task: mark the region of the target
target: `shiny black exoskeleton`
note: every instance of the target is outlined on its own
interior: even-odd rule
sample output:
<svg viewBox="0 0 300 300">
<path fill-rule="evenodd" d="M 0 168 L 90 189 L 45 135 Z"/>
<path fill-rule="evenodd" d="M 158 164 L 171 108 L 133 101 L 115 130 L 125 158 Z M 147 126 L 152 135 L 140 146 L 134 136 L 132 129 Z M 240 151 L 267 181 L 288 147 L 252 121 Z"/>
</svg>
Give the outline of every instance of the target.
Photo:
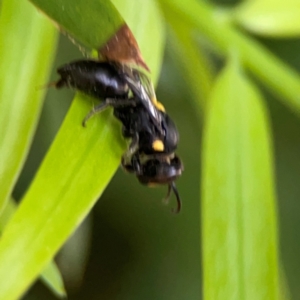
<svg viewBox="0 0 300 300">
<path fill-rule="evenodd" d="M 125 138 L 132 138 L 132 144 L 138 144 L 138 148 L 139 152 L 149 155 L 154 154 L 167 154 L 172 153 L 176 150 L 179 139 L 178 132 L 175 125 L 168 115 L 163 112 L 159 112 L 161 116 L 161 126 L 164 130 L 164 134 L 161 134 L 153 124 L 148 112 L 142 104 L 137 99 L 137 103 L 133 106 L 132 105 L 121 107 L 114 107 L 114 116 L 121 121 L 123 125 L 122 129 L 122 133 Z M 153 146 L 157 141 L 161 141 L 162 149 L 158 150 Z"/>
<path fill-rule="evenodd" d="M 120 120 L 123 126 L 122 131 L 123 137 L 131 139 L 131 144 L 128 150 L 122 157 L 122 165 L 125 170 L 135 174 L 140 182 L 147 185 L 160 184 L 168 184 L 169 188 L 167 197 L 168 199 L 172 190 L 176 196 L 178 204 L 177 212 L 180 210 L 181 204 L 180 199 L 174 181 L 181 175 L 183 168 L 181 161 L 174 153 L 176 149 L 179 139 L 178 132 L 174 123 L 165 112 L 161 104 L 155 100 L 155 95 L 152 91 L 149 83 L 141 82 L 138 71 L 113 63 L 88 60 L 83 60 L 70 63 L 57 70 L 61 78 L 56 83 L 57 89 L 65 86 L 73 88 L 93 97 L 103 101 L 90 112 L 83 121 L 84 126 L 88 119 L 94 115 L 100 112 L 109 106 L 113 106 L 115 117 Z"/>
<path fill-rule="evenodd" d="M 58 88 L 65 86 L 76 89 L 85 93 L 86 94 L 96 98 L 113 98 L 124 99 L 128 98 L 129 89 L 128 85 L 124 79 L 120 77 L 115 67 L 111 64 L 107 62 L 99 62 L 90 60 L 82 60 L 67 64 L 58 69 L 57 71 L 61 78 L 56 84 L 57 89 Z"/>
<path fill-rule="evenodd" d="M 129 164 L 125 164 L 122 160 L 122 165 L 127 171 L 136 175 L 141 184 L 150 186 L 154 186 L 160 184 L 168 184 L 169 189 L 167 195 L 164 199 L 167 203 L 172 190 L 176 196 L 178 204 L 177 209 L 173 211 L 177 213 L 181 210 L 181 203 L 179 195 L 174 182 L 181 175 L 183 170 L 183 166 L 181 160 L 175 155 L 174 157 L 166 159 L 166 157 L 140 156 L 137 154 L 133 155 Z"/>
</svg>

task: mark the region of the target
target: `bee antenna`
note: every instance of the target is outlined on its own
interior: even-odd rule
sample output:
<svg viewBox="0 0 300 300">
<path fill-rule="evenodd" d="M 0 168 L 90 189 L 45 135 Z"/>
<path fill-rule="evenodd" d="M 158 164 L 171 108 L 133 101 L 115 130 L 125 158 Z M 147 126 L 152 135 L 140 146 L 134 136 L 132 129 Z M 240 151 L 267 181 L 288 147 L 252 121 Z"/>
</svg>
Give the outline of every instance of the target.
<svg viewBox="0 0 300 300">
<path fill-rule="evenodd" d="M 48 88 L 53 87 L 57 87 L 57 81 L 55 81 L 42 85 L 36 87 L 36 90 L 39 90 Z"/>
<path fill-rule="evenodd" d="M 176 197 L 177 203 L 177 207 L 176 209 L 172 209 L 172 212 L 177 214 L 178 213 L 182 210 L 181 209 L 182 205 L 180 197 L 175 184 L 173 181 L 169 186 L 169 189 L 172 190 Z"/>
<path fill-rule="evenodd" d="M 177 214 L 178 213 L 180 212 L 182 204 L 181 205 L 181 200 L 175 184 L 174 182 L 173 182 L 168 185 L 168 191 L 166 196 L 163 200 L 164 203 L 167 204 L 169 203 L 169 200 L 172 190 L 174 194 L 175 194 L 177 202 L 177 207 L 176 209 L 172 209 L 172 212 Z"/>
</svg>

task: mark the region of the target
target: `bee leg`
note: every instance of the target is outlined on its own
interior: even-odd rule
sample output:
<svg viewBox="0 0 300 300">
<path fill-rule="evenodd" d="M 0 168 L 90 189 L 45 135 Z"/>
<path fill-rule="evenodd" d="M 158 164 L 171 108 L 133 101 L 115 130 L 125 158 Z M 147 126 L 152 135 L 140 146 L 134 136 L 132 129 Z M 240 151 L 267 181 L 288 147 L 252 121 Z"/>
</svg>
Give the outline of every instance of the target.
<svg viewBox="0 0 300 300">
<path fill-rule="evenodd" d="M 132 165 L 136 175 L 140 175 L 142 170 L 141 169 L 141 164 L 139 158 L 136 156 L 135 155 L 132 159 Z"/>
<path fill-rule="evenodd" d="M 100 104 L 96 106 L 87 114 L 82 123 L 83 127 L 87 127 L 86 126 L 87 121 L 95 115 L 100 113 L 104 110 L 109 106 L 115 107 L 124 106 L 136 105 L 137 102 L 138 101 L 133 98 L 128 99 L 116 98 L 106 98 L 105 101 Z"/>
<path fill-rule="evenodd" d="M 134 98 L 125 99 L 121 98 L 122 99 L 114 98 L 107 98 L 106 100 L 105 98 L 105 103 L 113 107 L 128 106 L 135 106 L 137 102 L 138 101 Z"/>
<path fill-rule="evenodd" d="M 107 101 L 103 102 L 92 109 L 85 117 L 82 122 L 82 126 L 85 127 L 86 127 L 86 125 L 87 121 L 95 115 L 101 112 L 106 109 L 109 105 L 109 104 L 105 102 Z"/>
<path fill-rule="evenodd" d="M 137 133 L 136 135 L 132 137 L 132 140 L 130 145 L 128 149 L 124 154 L 122 157 L 122 165 L 133 165 L 132 161 L 134 160 L 133 155 L 138 151 L 139 145 L 139 137 Z"/>
<path fill-rule="evenodd" d="M 132 156 L 138 151 L 139 147 L 139 136 L 137 132 L 132 138 L 132 139 L 131 143 L 127 152 L 127 155 Z"/>
<path fill-rule="evenodd" d="M 126 159 L 123 155 L 122 158 L 121 162 L 122 166 L 127 172 L 136 174 L 137 175 L 141 174 L 141 164 L 138 157 L 134 156 L 132 158 L 130 162 L 126 161 Z"/>
<path fill-rule="evenodd" d="M 134 167 L 131 163 L 125 162 L 123 157 L 122 156 L 121 163 L 121 164 L 123 168 L 126 172 L 133 173 L 135 173 Z"/>
</svg>

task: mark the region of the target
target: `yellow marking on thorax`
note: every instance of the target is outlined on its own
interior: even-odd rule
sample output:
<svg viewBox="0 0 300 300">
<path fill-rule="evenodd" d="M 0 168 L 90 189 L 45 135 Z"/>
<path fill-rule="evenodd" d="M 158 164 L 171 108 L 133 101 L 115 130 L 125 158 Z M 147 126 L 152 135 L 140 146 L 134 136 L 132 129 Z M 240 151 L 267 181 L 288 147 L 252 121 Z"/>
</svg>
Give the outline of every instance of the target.
<svg viewBox="0 0 300 300">
<path fill-rule="evenodd" d="M 164 151 L 164 145 L 162 141 L 160 140 L 155 140 L 152 144 L 152 149 L 153 149 L 158 152 L 160 152 Z"/>
<path fill-rule="evenodd" d="M 162 103 L 158 101 L 157 100 L 155 97 L 151 99 L 152 101 L 152 102 L 157 109 L 163 112 L 165 112 L 165 109 Z"/>
</svg>

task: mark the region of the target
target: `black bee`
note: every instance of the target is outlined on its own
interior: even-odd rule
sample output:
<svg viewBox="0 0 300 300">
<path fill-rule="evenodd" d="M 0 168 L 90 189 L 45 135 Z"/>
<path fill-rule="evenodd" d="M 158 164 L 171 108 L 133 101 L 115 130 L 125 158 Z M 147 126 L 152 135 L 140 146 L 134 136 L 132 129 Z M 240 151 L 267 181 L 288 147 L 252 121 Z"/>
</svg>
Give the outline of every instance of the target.
<svg viewBox="0 0 300 300">
<path fill-rule="evenodd" d="M 61 77 L 56 83 L 56 87 L 60 88 L 64 86 L 78 90 L 95 98 L 103 100 L 100 104 L 95 107 L 83 120 L 83 126 L 94 115 L 102 111 L 109 106 L 113 106 L 115 117 L 120 120 L 123 126 L 122 131 L 123 137 L 131 139 L 131 143 L 128 149 L 122 158 L 122 166 L 129 172 L 135 174 L 140 182 L 147 185 L 162 184 L 168 184 L 169 187 L 166 199 L 170 198 L 169 197 L 172 190 L 176 196 L 178 204 L 176 212 L 179 212 L 181 205 L 180 199 L 174 182 L 181 174 L 183 170 L 183 166 L 179 158 L 174 154 L 179 140 L 179 135 L 175 125 L 168 115 L 165 112 L 163 105 L 156 100 L 155 93 L 152 84 L 147 75 L 136 69 L 131 68 L 123 64 L 119 64 L 114 62 L 102 62 L 90 60 L 82 60 L 67 64 L 58 69 L 58 73 Z"/>
</svg>

